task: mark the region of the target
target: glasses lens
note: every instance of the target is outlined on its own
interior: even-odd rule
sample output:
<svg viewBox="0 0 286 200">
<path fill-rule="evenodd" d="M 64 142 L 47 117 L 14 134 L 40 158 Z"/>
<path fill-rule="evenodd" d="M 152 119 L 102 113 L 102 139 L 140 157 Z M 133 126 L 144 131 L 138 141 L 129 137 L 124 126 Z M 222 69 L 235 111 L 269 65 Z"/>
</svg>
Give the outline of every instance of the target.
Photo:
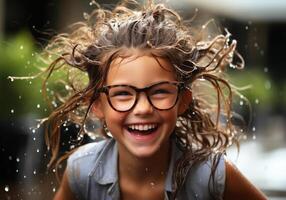
<svg viewBox="0 0 286 200">
<path fill-rule="evenodd" d="M 119 111 L 126 111 L 130 109 L 133 105 L 135 101 L 136 97 L 136 92 L 133 88 L 126 86 L 114 86 L 116 87 L 111 87 L 109 90 L 109 99 L 112 106 L 114 108 Z"/>
<path fill-rule="evenodd" d="M 177 100 L 178 92 L 178 87 L 176 84 L 168 83 L 164 83 L 156 85 L 155 85 L 149 89 L 148 95 L 152 103 L 155 108 L 165 110 L 163 109 L 168 109 L 172 108 L 175 104 Z"/>
</svg>

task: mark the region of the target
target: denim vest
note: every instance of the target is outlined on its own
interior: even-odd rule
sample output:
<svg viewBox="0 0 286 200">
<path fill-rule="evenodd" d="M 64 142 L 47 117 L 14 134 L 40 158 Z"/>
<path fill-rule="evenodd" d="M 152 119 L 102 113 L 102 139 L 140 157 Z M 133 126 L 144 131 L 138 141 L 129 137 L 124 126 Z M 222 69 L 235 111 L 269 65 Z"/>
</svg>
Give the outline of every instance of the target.
<svg viewBox="0 0 286 200">
<path fill-rule="evenodd" d="M 68 158 L 67 169 L 69 184 L 71 189 L 78 199 L 87 200 L 120 200 L 120 192 L 118 180 L 118 173 L 117 169 L 118 155 L 117 142 L 113 139 L 109 139 L 98 142 L 95 142 L 84 145 L 81 147 Z M 213 199 L 210 193 L 208 185 L 211 171 L 211 160 L 209 160 L 204 162 L 197 164 L 189 170 L 183 187 L 180 191 L 177 200 L 204 200 Z M 222 157 L 219 162 L 215 174 L 214 187 L 211 187 L 211 193 L 216 196 L 216 199 L 222 199 L 224 190 L 225 176 L 225 169 L 224 158 Z M 171 199 L 172 187 L 172 175 L 174 166 L 176 161 L 182 154 L 180 150 L 176 147 L 175 142 L 172 142 L 172 153 L 165 184 L 165 200 Z M 213 185 L 211 181 L 211 186 Z"/>
</svg>

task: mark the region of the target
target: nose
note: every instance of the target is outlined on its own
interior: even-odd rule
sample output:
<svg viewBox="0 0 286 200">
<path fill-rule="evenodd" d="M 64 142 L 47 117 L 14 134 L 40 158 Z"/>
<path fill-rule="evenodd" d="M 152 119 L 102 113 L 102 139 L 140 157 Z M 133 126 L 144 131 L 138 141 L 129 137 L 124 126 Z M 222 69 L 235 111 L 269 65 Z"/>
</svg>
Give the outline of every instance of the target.
<svg viewBox="0 0 286 200">
<path fill-rule="evenodd" d="M 148 114 L 152 113 L 154 108 L 153 107 L 150 103 L 147 97 L 147 94 L 143 92 L 142 92 L 140 93 L 139 93 L 137 102 L 133 110 L 134 113 L 138 115 L 141 115 Z"/>
</svg>

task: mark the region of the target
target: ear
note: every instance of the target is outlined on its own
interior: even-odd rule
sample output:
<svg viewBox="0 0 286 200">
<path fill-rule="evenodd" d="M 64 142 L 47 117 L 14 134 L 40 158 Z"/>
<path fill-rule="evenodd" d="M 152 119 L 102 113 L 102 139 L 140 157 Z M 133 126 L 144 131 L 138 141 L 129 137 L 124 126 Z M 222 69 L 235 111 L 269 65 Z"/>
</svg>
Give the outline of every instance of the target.
<svg viewBox="0 0 286 200">
<path fill-rule="evenodd" d="M 91 107 L 91 111 L 92 115 L 93 115 L 99 119 L 102 120 L 100 119 L 104 119 L 104 113 L 102 109 L 102 104 L 100 99 L 96 99 L 98 100 L 95 100 Z"/>
<path fill-rule="evenodd" d="M 190 89 L 188 88 L 186 88 L 183 92 L 180 98 L 178 111 L 178 115 L 180 115 L 184 113 L 189 107 L 189 106 L 192 101 L 192 93 Z"/>
</svg>

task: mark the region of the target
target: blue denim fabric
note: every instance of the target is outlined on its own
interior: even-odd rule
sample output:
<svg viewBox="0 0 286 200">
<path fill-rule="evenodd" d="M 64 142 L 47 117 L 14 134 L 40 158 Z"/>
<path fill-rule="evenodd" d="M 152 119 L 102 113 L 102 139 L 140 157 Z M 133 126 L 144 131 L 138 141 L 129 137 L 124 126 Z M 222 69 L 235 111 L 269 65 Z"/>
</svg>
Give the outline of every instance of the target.
<svg viewBox="0 0 286 200">
<path fill-rule="evenodd" d="M 110 139 L 88 144 L 81 147 L 69 157 L 67 165 L 68 178 L 71 189 L 78 199 L 89 200 L 120 200 L 120 194 L 117 169 L 118 157 L 117 142 L 113 139 Z M 209 177 L 211 172 L 211 160 L 209 160 L 204 162 L 197 164 L 188 172 L 184 186 L 180 192 L 177 199 L 182 200 L 194 199 L 199 200 L 205 200 L 212 199 L 208 186 Z M 218 199 L 222 199 L 225 181 L 225 169 L 224 158 L 222 157 L 218 165 L 216 172 L 214 188 L 211 186 L 211 191 Z M 183 154 L 176 146 L 174 141 L 172 144 L 172 152 L 171 159 L 165 185 L 165 199 L 169 200 L 172 190 L 172 174 L 175 162 Z"/>
</svg>

